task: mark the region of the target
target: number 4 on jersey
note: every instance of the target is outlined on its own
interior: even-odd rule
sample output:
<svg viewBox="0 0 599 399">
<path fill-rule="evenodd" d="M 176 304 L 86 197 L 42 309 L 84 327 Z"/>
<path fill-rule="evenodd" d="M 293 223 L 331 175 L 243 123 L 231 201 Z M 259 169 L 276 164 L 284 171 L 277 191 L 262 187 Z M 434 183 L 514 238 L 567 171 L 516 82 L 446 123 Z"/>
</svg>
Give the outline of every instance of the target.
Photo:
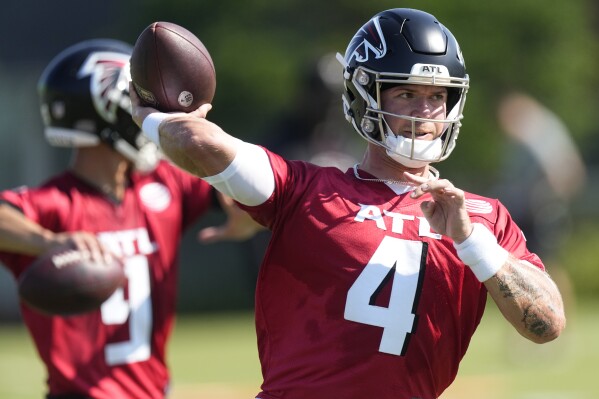
<svg viewBox="0 0 599 399">
<path fill-rule="evenodd" d="M 423 274 L 426 257 L 427 245 L 420 241 L 411 241 L 390 237 L 385 237 L 370 260 L 356 280 L 348 292 L 344 316 L 346 320 L 384 328 L 379 348 L 380 352 L 401 356 L 405 354 L 409 335 L 415 329 L 415 311 L 420 293 L 421 278 Z M 376 295 L 390 280 L 388 276 L 392 278 L 391 292 L 388 307 L 383 307 L 371 304 Z"/>
</svg>

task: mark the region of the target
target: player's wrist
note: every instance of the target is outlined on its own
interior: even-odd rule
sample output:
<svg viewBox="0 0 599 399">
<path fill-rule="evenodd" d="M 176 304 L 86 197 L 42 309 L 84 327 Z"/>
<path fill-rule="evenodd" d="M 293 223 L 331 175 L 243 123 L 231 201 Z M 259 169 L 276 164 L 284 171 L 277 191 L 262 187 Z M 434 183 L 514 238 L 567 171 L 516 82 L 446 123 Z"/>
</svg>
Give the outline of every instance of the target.
<svg viewBox="0 0 599 399">
<path fill-rule="evenodd" d="M 142 123 L 142 129 L 143 133 L 146 137 L 160 147 L 160 138 L 159 129 L 161 124 L 166 120 L 172 116 L 172 114 L 163 113 L 159 112 L 155 112 L 148 114 L 144 119 Z"/>
<path fill-rule="evenodd" d="M 474 228 L 475 227 L 471 224 L 470 223 L 468 232 L 460 235 L 451 237 L 456 245 L 458 245 L 462 243 L 468 239 L 472 233 Z"/>
<path fill-rule="evenodd" d="M 39 255 L 45 252 L 50 250 L 55 247 L 62 244 L 61 238 L 60 234 L 57 234 L 51 231 L 46 229 L 42 229 L 33 239 L 32 246 L 36 248 L 33 251 L 35 255 Z"/>
<path fill-rule="evenodd" d="M 483 282 L 495 275 L 508 259 L 509 252 L 499 245 L 496 238 L 486 227 L 479 223 L 474 223 L 472 232 L 468 238 L 459 244 L 453 243 L 458 255 L 464 264 L 469 266 L 479 281 Z"/>
</svg>

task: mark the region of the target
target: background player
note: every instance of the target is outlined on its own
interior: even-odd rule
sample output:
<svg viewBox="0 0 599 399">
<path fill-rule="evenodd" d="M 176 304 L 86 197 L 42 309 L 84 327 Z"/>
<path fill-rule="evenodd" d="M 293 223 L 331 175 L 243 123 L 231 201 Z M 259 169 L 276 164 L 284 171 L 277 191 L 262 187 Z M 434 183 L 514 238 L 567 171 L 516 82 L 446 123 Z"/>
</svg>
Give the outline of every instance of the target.
<svg viewBox="0 0 599 399">
<path fill-rule="evenodd" d="M 439 397 L 455 378 L 461 360 L 482 317 L 488 292 L 513 328 L 529 340 L 542 344 L 558 337 L 565 326 L 562 298 L 538 256 L 528 250 L 521 231 L 499 201 L 464 192 L 439 175 L 430 164 L 447 158 L 456 145 L 469 81 L 460 48 L 452 33 L 426 12 L 408 9 L 393 9 L 376 14 L 353 37 L 342 60 L 345 85 L 343 97 L 346 118 L 368 143 L 362 161 L 346 172 L 283 158 L 263 148 L 236 139 L 205 119 L 209 104 L 188 115 L 170 116 L 142 106 L 133 92 L 133 116 L 149 138 L 161 144 L 168 157 L 239 201 L 255 219 L 272 230 L 272 237 L 260 271 L 256 296 L 256 318 L 259 350 L 264 380 L 259 399 L 341 398 L 430 399 Z"/>
<path fill-rule="evenodd" d="M 176 302 L 178 251 L 183 232 L 214 204 L 213 190 L 207 183 L 161 160 L 156 146 L 141 135 L 130 114 L 129 81 L 129 59 L 132 48 L 127 44 L 116 40 L 98 39 L 78 43 L 58 54 L 46 68 L 38 84 L 46 137 L 51 145 L 76 147 L 69 169 L 36 188 L 25 187 L 0 193 L 0 258 L 17 279 L 38 254 L 57 246 L 67 245 L 88 249 L 98 256 L 117 256 L 123 259 L 128 282 L 124 289 L 120 289 L 95 312 L 69 317 L 48 317 L 22 305 L 22 315 L 47 370 L 48 399 L 165 398 L 169 388 L 169 373 L 166 362 L 166 347 L 173 325 Z M 242 211 L 228 208 L 225 201 L 224 208 L 231 216 L 226 225 L 207 231 L 205 237 L 213 239 L 242 239 L 251 236 L 258 225 Z"/>
</svg>

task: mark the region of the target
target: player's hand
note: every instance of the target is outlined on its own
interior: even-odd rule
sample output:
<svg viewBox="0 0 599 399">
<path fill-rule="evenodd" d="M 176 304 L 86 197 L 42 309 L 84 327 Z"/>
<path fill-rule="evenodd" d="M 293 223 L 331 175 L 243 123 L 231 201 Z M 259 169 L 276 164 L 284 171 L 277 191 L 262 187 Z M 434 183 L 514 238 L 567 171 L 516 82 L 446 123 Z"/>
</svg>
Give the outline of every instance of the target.
<svg viewBox="0 0 599 399">
<path fill-rule="evenodd" d="M 141 128 L 144 120 L 148 115 L 154 112 L 159 112 L 158 110 L 150 106 L 147 106 L 142 103 L 134 87 L 133 83 L 129 83 L 129 90 L 132 108 L 132 118 L 136 125 Z M 187 114 L 198 118 L 205 119 L 208 113 L 212 109 L 212 105 L 208 103 L 202 105 L 197 109 Z M 185 115 L 185 113 L 179 112 L 173 114 L 181 115 Z"/>
<path fill-rule="evenodd" d="M 404 171 L 404 177 L 409 181 L 416 184 L 416 189 L 411 193 L 411 197 L 416 199 L 430 193 L 431 200 L 423 201 L 420 206 L 424 216 L 430 224 L 431 228 L 438 233 L 447 236 L 457 243 L 463 242 L 472 233 L 472 225 L 469 216 L 465 207 L 465 199 L 464 192 L 460 189 L 455 187 L 450 181 L 445 179 L 433 180 L 427 180 L 424 178 Z"/>
<path fill-rule="evenodd" d="M 212 109 L 212 105 L 210 103 L 206 103 L 202 105 L 197 109 L 196 110 L 191 112 L 190 114 L 198 118 L 206 119 L 208 112 Z"/>
<path fill-rule="evenodd" d="M 220 203 L 227 216 L 227 219 L 224 225 L 204 228 L 198 232 L 198 240 L 204 243 L 212 243 L 227 240 L 242 241 L 250 238 L 255 235 L 258 231 L 264 230 L 265 228 L 252 219 L 249 214 L 239 208 L 231 198 L 217 191 L 217 193 Z"/>
<path fill-rule="evenodd" d="M 52 245 L 46 250 L 48 250 L 56 246 L 69 246 L 74 249 L 81 251 L 86 251 L 90 253 L 92 260 L 99 263 L 111 263 L 115 257 L 118 257 L 101 243 L 95 235 L 91 233 L 82 231 L 75 232 L 63 232 L 54 234 L 52 241 Z"/>
<path fill-rule="evenodd" d="M 149 114 L 154 112 L 158 112 L 157 110 L 151 107 L 143 105 L 134 87 L 133 83 L 129 83 L 129 92 L 131 101 L 132 109 L 132 118 L 135 124 L 141 129 L 142 124 L 144 120 Z"/>
</svg>

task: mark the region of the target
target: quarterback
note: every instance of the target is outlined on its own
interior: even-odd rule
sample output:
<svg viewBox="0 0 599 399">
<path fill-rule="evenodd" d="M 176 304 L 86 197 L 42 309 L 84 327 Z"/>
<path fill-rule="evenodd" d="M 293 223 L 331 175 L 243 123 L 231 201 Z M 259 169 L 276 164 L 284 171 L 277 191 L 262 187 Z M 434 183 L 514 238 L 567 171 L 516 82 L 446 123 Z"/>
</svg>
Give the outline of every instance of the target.
<svg viewBox="0 0 599 399">
<path fill-rule="evenodd" d="M 364 399 L 437 399 L 456 377 L 459 364 L 482 317 L 489 295 L 510 324 L 524 337 L 538 344 L 558 338 L 566 323 L 560 292 L 546 272 L 541 259 L 527 249 L 525 238 L 504 206 L 497 200 L 465 192 L 443 178 L 431 164 L 446 160 L 457 144 L 469 82 L 461 50 L 453 34 L 432 15 L 414 9 L 391 9 L 376 14 L 356 32 L 340 60 L 344 79 L 343 112 L 355 131 L 368 142 L 361 162 L 346 171 L 285 159 L 269 150 L 234 138 L 205 118 L 211 106 L 205 105 L 187 115 L 169 115 L 141 105 L 133 93 L 133 118 L 144 131 L 177 164 L 234 198 L 260 223 L 273 232 L 260 272 L 256 292 L 256 325 L 259 353 L 264 381 L 258 399 Z"/>
</svg>

